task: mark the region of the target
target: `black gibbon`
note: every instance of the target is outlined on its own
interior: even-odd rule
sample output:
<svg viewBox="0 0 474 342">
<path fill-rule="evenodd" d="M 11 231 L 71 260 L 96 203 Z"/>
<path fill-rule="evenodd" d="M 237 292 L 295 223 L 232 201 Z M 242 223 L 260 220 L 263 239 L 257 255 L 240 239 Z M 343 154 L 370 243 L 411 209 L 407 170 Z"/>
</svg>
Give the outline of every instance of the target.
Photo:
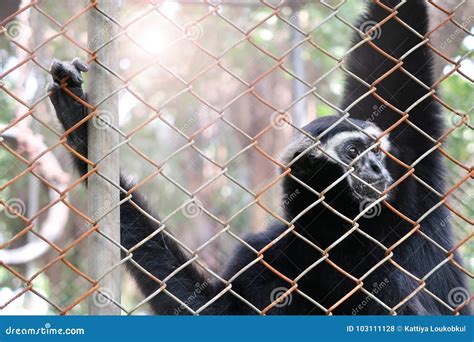
<svg viewBox="0 0 474 342">
<path fill-rule="evenodd" d="M 246 241 L 252 248 L 241 246 L 228 263 L 218 280 L 209 280 L 192 262 L 165 282 L 167 290 L 200 314 L 255 314 L 275 300 L 275 289 L 288 289 L 296 284 L 287 305 L 274 305 L 265 314 L 326 314 L 324 307 L 334 314 L 353 314 L 378 315 L 383 314 L 430 315 L 453 314 L 447 305 L 449 292 L 457 288 L 466 288 L 464 275 L 451 261 L 445 262 L 453 245 L 451 228 L 442 222 L 450 215 L 443 205 L 437 206 L 442 199 L 428 187 L 444 195 L 444 170 L 441 153 L 435 149 L 428 153 L 445 131 L 440 106 L 428 95 L 434 83 L 432 57 L 426 44 L 420 44 L 428 26 L 427 3 L 423 0 L 410 0 L 398 7 L 396 17 L 392 17 L 382 24 L 371 42 L 393 58 L 389 58 L 366 42 L 355 49 L 344 59 L 348 73 L 341 107 L 350 115 L 345 120 L 338 116 L 319 118 L 308 124 L 283 155 L 283 162 L 291 165 L 291 174 L 284 177 L 283 190 L 285 199 L 297 192 L 297 197 L 285 206 L 284 219 L 295 222 L 294 232 L 281 236 L 289 227 L 282 223 L 273 224 L 263 232 L 246 237 Z M 81 72 L 87 71 L 89 66 L 77 59 L 70 63 L 54 61 L 50 70 L 55 81 L 50 90 L 50 97 L 62 126 L 67 130 L 85 117 L 89 111 L 62 89 L 67 86 L 74 94 L 87 101 L 87 95 L 83 92 Z M 133 260 L 161 281 L 190 259 L 169 236 L 160 232 L 134 251 Z M 127 201 L 120 206 L 121 243 L 128 250 L 157 230 L 158 226 Z M 381 22 L 391 14 L 390 10 L 400 3 L 396 0 L 372 1 L 355 26 L 359 27 L 366 22 Z M 155 314 L 190 314 L 187 309 L 166 293 L 160 292 L 148 301 Z M 360 215 L 362 202 L 377 200 L 387 188 L 386 202 L 411 220 L 420 223 L 419 232 L 409 234 L 415 226 L 382 204 L 379 216 Z M 68 145 L 87 158 L 87 121 L 68 135 Z M 161 286 L 131 264 L 128 270 L 134 277 L 144 296 L 152 296 Z M 133 192 L 133 201 L 146 211 L 151 212 L 138 192 Z M 387 156 L 387 153 L 413 167 L 415 172 L 406 177 L 407 169 Z M 402 119 L 404 113 L 409 114 L 389 134 L 377 140 L 381 133 Z M 82 160 L 75 158 L 76 167 L 83 176 L 88 167 Z M 263 263 L 256 253 L 272 241 L 276 241 L 263 254 Z M 122 175 L 121 186 L 128 190 L 133 186 Z M 390 254 L 386 249 L 408 234 L 407 238 L 392 249 Z M 269 268 L 274 268 L 294 283 L 285 281 Z M 358 230 L 342 216 L 351 220 L 357 217 Z M 363 39 L 357 33 L 351 42 L 355 45 Z M 384 108 L 374 116 L 374 108 Z M 352 172 L 346 177 L 341 177 L 352 167 Z M 205 284 L 197 292 L 195 284 Z M 393 189 L 388 187 L 402 179 Z M 327 252 L 322 254 L 315 246 Z M 467 307 L 460 312 L 467 313 Z"/>
</svg>

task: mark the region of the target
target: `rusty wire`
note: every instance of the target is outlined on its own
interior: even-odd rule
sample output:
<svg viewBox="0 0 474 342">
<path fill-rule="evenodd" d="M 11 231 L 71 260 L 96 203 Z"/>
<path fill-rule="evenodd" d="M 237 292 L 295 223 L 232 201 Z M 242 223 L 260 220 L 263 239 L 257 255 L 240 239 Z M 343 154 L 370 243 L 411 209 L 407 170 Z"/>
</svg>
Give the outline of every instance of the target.
<svg viewBox="0 0 474 342">
<path fill-rule="evenodd" d="M 420 231 L 420 222 L 439 206 L 445 206 L 457 217 L 472 226 L 474 222 L 453 206 L 450 196 L 464 184 L 474 177 L 474 169 L 451 156 L 443 146 L 446 139 L 463 124 L 472 129 L 466 114 L 452 107 L 441 98 L 435 88 L 455 72 L 473 82 L 460 68 L 461 60 L 455 61 L 430 43 L 430 36 L 448 22 L 470 34 L 468 30 L 453 17 L 460 6 L 450 11 L 430 0 L 431 5 L 446 15 L 446 19 L 422 37 L 422 43 L 452 66 L 451 70 L 432 86 L 426 85 L 427 95 L 451 113 L 460 117 L 456 125 L 436 141 L 410 121 L 406 111 L 395 107 L 377 94 L 375 85 L 398 69 L 422 85 L 423 83 L 405 69 L 401 60 L 397 60 L 371 42 L 370 32 L 360 32 L 366 37 L 360 44 L 367 43 L 396 65 L 390 71 L 371 84 L 367 84 L 367 92 L 362 97 L 373 96 L 400 116 L 400 120 L 377 138 L 376 146 L 381 138 L 403 123 L 408 124 L 432 141 L 434 146 L 411 165 L 407 165 L 382 148 L 383 153 L 406 170 L 405 174 L 382 193 L 376 204 L 381 203 L 411 225 L 412 230 L 391 246 L 385 246 L 359 228 L 358 220 L 365 212 L 354 218 L 345 217 L 325 201 L 324 193 L 335 185 L 318 194 L 319 200 L 314 204 L 323 205 L 353 226 L 347 233 L 324 250 L 306 240 L 322 256 L 310 268 L 322 262 L 327 263 L 354 283 L 354 288 L 330 307 L 325 307 L 298 288 L 298 281 L 309 269 L 303 271 L 299 277 L 291 279 L 270 265 L 264 258 L 265 253 L 276 241 L 271 242 L 260 250 L 256 250 L 231 230 L 233 220 L 250 206 L 258 206 L 271 216 L 287 225 L 288 229 L 280 236 L 292 234 L 304 240 L 294 229 L 294 221 L 288 222 L 260 199 L 266 191 L 287 176 L 301 183 L 291 172 L 291 164 L 284 165 L 259 145 L 259 139 L 274 126 L 270 123 L 252 138 L 224 117 L 225 110 L 243 96 L 250 95 L 274 112 L 294 130 L 307 135 L 289 119 L 289 110 L 303 98 L 313 95 L 330 106 L 342 116 L 334 125 L 349 118 L 348 108 L 339 108 L 316 93 L 316 86 L 337 68 L 357 78 L 344 67 L 344 58 L 354 47 L 338 58 L 314 41 L 311 34 L 319 25 L 307 33 L 280 14 L 281 6 L 262 0 L 256 5 L 265 7 L 270 13 L 248 29 L 244 29 L 220 12 L 220 1 L 204 1 L 209 10 L 193 24 L 198 25 L 213 15 L 241 33 L 241 38 L 222 53 L 216 54 L 196 40 L 189 40 L 194 46 L 214 61 L 190 80 L 183 79 L 137 42 L 128 32 L 150 13 L 154 12 L 183 33 L 179 40 L 188 38 L 188 28 L 180 25 L 163 13 L 158 3 L 149 0 L 147 9 L 126 23 L 120 22 L 97 7 L 94 1 L 62 23 L 43 10 L 37 0 L 33 0 L 27 5 L 0 22 L 2 28 L 24 11 L 39 11 L 59 32 L 31 50 L 12 38 L 10 42 L 27 55 L 17 65 L 0 74 L 0 81 L 26 63 L 32 63 L 47 73 L 49 68 L 35 60 L 38 49 L 58 39 L 67 40 L 88 55 L 87 62 L 98 64 L 120 80 L 121 86 L 112 96 L 122 90 L 126 90 L 155 114 L 128 132 L 122 132 L 117 126 L 112 127 L 121 135 L 121 142 L 116 148 L 127 145 L 145 162 L 154 167 L 155 171 L 127 192 L 115 183 L 115 187 L 128 195 L 118 206 L 128 200 L 139 210 L 157 224 L 158 230 L 172 238 L 191 255 L 190 260 L 178 268 L 165 279 L 157 279 L 132 259 L 133 251 L 154 236 L 149 237 L 129 250 L 107 237 L 116 246 L 128 255 L 98 279 L 92 279 L 69 260 L 68 253 L 91 234 L 104 234 L 99 230 L 101 217 L 94 219 L 74 206 L 66 195 L 93 173 L 98 173 L 97 165 L 81 156 L 67 144 L 66 138 L 71 131 L 97 115 L 97 109 L 80 99 L 66 88 L 66 92 L 86 106 L 90 112 L 84 120 L 62 134 L 45 122 L 40 123 L 58 137 L 57 141 L 32 160 L 27 159 L 1 140 L 0 146 L 25 166 L 23 170 L 18 169 L 17 175 L 1 185 L 0 190 L 4 190 L 28 174 L 35 176 L 44 185 L 58 194 L 57 199 L 41 209 L 33 216 L 27 217 L 10 207 L 7 200 L 1 199 L 0 204 L 24 222 L 25 227 L 0 247 L 6 248 L 27 234 L 34 234 L 48 244 L 58 255 L 28 278 L 14 268 L 0 261 L 0 266 L 24 285 L 22 290 L 0 304 L 1 310 L 18 298 L 30 292 L 40 297 L 61 314 L 66 314 L 95 292 L 100 291 L 99 280 L 125 262 L 131 262 L 160 286 L 156 292 L 133 307 L 127 308 L 114 301 L 125 313 L 132 314 L 160 292 L 165 292 L 193 314 L 198 314 L 213 302 L 228 292 L 242 300 L 258 314 L 265 314 L 283 298 L 294 292 L 300 294 L 329 315 L 356 291 L 360 290 L 384 307 L 392 314 L 419 291 L 424 291 L 457 315 L 462 306 L 452 307 L 425 288 L 425 280 L 446 263 L 451 263 L 473 279 L 473 274 L 453 260 L 453 253 L 473 239 L 474 233 L 469 234 L 448 251 Z M 288 290 L 265 308 L 258 308 L 231 289 L 232 279 L 223 279 L 201 261 L 199 252 L 221 234 L 226 234 L 253 251 L 255 259 L 232 278 L 237 277 L 253 264 L 261 263 L 288 284 Z M 202 210 L 222 228 L 197 249 L 193 250 L 165 230 L 167 221 L 179 210 L 194 200 L 197 194 L 222 175 L 250 195 L 254 199 L 224 221 L 202 206 Z M 151 62 L 143 66 L 130 76 L 124 77 L 100 63 L 96 53 L 76 40 L 68 31 L 69 26 L 85 17 L 94 8 L 119 28 L 119 34 L 109 40 L 126 37 L 141 51 L 150 56 Z M 166 289 L 166 280 L 193 262 L 224 284 L 224 289 L 212 301 L 195 311 Z M 355 233 L 363 235 L 384 249 L 386 257 L 361 278 L 356 278 L 331 260 L 331 250 L 347 236 Z M 60 201 L 89 225 L 89 230 L 63 248 L 35 231 L 35 219 Z M 164 177 L 187 195 L 190 200 L 159 221 L 133 202 L 133 193 L 159 175 Z M 364 288 L 364 278 L 386 261 L 420 284 L 413 292 L 392 308 Z M 90 285 L 66 307 L 62 307 L 36 290 L 33 284 L 34 279 L 60 261 Z M 445 260 L 423 278 L 416 277 L 392 259 L 393 250 L 414 234 L 422 234 L 428 243 L 434 243 L 445 255 Z M 37 161 L 61 144 L 92 167 L 83 177 L 72 182 L 65 188 L 59 188 L 34 169 Z M 171 176 L 163 172 L 163 166 L 183 149 L 191 147 L 197 154 L 220 169 L 217 175 L 193 191 L 188 190 Z M 386 201 L 386 194 L 408 177 L 412 177 L 443 199 L 420 218 L 407 217 Z M 158 119 L 187 140 L 187 144 L 158 163 L 148 156 L 133 143 L 134 136 L 154 119 Z M 184 93 L 188 93 L 204 106 L 219 114 L 216 118 L 190 135 L 186 134 L 163 116 L 163 107 Z M 218 122 L 223 123 L 248 140 L 247 146 L 229 158 L 226 163 L 220 163 L 207 156 L 195 143 L 196 136 Z M 251 148 L 283 171 L 258 190 L 250 189 L 229 174 L 227 165 Z M 183 90 L 156 107 L 129 84 L 132 80 L 153 65 L 158 65 L 171 75 L 183 86 Z M 191 85 L 208 70 L 215 67 L 232 76 L 246 89 L 219 109 L 200 96 Z M 459 167 L 460 171 L 455 184 L 442 195 L 414 174 L 416 163 L 436 150 Z M 308 83 L 282 64 L 292 51 L 303 43 L 307 43 L 335 62 L 335 66 L 312 83 Z M 289 108 L 279 108 L 257 92 L 255 85 L 266 76 L 278 70 L 306 85 L 310 90 L 292 102 Z M 245 40 L 273 61 L 273 65 L 250 82 L 245 81 L 221 62 L 225 55 Z M 278 57 L 252 38 L 252 33 L 274 15 L 305 38 Z M 27 118 L 34 117 L 37 104 L 48 99 L 47 93 L 34 103 L 29 103 L 17 95 L 2 82 L 0 89 L 25 109 L 24 114 L 11 121 L 0 133 L 7 132 Z M 358 30 L 338 14 L 343 1 L 335 7 L 321 1 L 334 17 L 353 30 Z M 386 8 L 387 17 L 371 29 L 375 30 L 391 18 L 410 29 L 404 22 L 397 18 L 395 10 Z M 343 165 L 347 170 L 339 181 L 349 177 L 354 170 L 350 165 Z M 311 147 L 321 149 L 318 138 L 309 137 L 315 142 Z"/>
</svg>

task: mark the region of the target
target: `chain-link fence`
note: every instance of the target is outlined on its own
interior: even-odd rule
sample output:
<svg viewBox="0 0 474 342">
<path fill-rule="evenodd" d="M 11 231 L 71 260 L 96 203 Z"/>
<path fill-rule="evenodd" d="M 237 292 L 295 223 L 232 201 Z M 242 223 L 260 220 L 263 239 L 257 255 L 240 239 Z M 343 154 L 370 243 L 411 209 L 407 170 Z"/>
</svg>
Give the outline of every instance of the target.
<svg viewBox="0 0 474 342">
<path fill-rule="evenodd" d="M 346 306 L 344 313 L 358 314 L 372 301 L 386 314 L 398 314 L 422 295 L 454 315 L 470 304 L 474 263 L 473 226 L 473 110 L 472 103 L 474 67 L 472 63 L 474 8 L 470 2 L 428 1 L 430 28 L 423 36 L 398 16 L 406 1 L 393 8 L 374 2 L 384 14 L 382 20 L 357 20 L 367 4 L 347 1 L 70 1 L 66 2 L 21 0 L 1 3 L 2 50 L 0 78 L 1 194 L 0 308 L 7 313 L 149 313 L 148 304 L 166 297 L 173 313 L 202 314 L 228 295 L 255 314 L 266 314 L 303 301 L 313 308 L 299 313 L 332 314 Z M 325 140 L 344 125 L 367 136 L 366 130 L 353 122 L 353 113 L 368 98 L 376 99 L 378 104 L 365 107 L 365 123 L 376 122 L 395 113 L 399 117 L 374 135 L 375 141 L 356 160 L 378 148 L 385 159 L 403 170 L 385 189 L 375 188 L 359 177 L 353 164 L 334 159 Z M 295 170 L 306 153 L 327 157 L 344 170 L 333 183 L 318 190 Z M 70 86 L 70 74 L 60 80 L 50 78 L 52 59 L 71 60 L 77 56 L 90 65 L 87 99 Z M 170 261 L 170 273 L 158 277 L 149 261 L 136 259 L 140 249 L 151 248 L 157 238 L 180 247 L 185 258 Z M 297 226 L 302 218 L 320 209 L 347 228 L 326 245 Z M 87 113 L 64 132 L 56 119 L 49 98 L 57 89 L 52 88 L 54 81 L 72 99 L 86 108 Z M 330 198 L 346 182 L 361 182 L 377 193 L 377 200 L 362 201 L 355 216 L 342 211 Z M 391 63 L 387 71 L 373 79 L 358 76 L 346 61 L 360 46 L 369 48 Z M 265 270 L 257 275 L 265 278 L 269 271 L 278 280 L 270 294 L 261 292 L 265 299 L 253 303 L 234 282 L 257 264 Z M 408 182 L 417 183 L 428 196 L 436 196 L 436 203 L 413 218 L 403 204 L 389 199 Z M 383 139 L 406 126 L 419 136 L 412 144 L 431 145 L 409 162 L 383 144 Z M 400 74 L 423 89 L 423 95 L 404 108 L 385 96 L 384 83 Z M 289 256 L 292 272 L 277 268 L 268 255 L 290 237 L 312 250 L 315 259 L 301 260 Z M 411 242 L 418 249 L 428 248 L 443 256 L 427 274 L 416 274 L 410 264 L 411 254 L 401 263 L 396 251 Z M 410 112 L 428 101 L 441 107 L 446 126 L 438 136 L 424 129 Z M 401 55 L 377 43 L 391 22 L 420 41 Z M 334 300 L 312 294 L 302 284 L 311 272 L 344 284 Z M 408 228 L 385 240 L 363 228 L 368 221 L 380 219 L 388 211 Z M 120 241 L 119 210 L 136 216 L 132 222 L 122 215 L 122 223 L 154 226 L 154 232 L 126 247 Z M 416 284 L 390 302 L 383 301 L 391 278 L 373 279 L 378 269 L 388 268 Z M 427 85 L 407 61 L 422 48 L 432 51 L 435 82 Z M 448 288 L 448 296 L 441 296 L 428 284 L 449 266 L 468 280 L 468 284 Z M 360 266 L 347 268 L 339 250 L 366 249 L 369 243 L 383 255 L 374 262 L 367 255 L 356 262 L 371 265 L 361 273 Z M 445 165 L 446 190 L 433 183 L 443 177 L 416 173 L 435 154 Z M 226 279 L 220 271 L 236 250 L 247 250 L 253 257 Z M 188 296 L 177 295 L 173 282 L 193 265 L 200 275 L 188 287 Z M 246 236 L 276 225 L 285 229 L 261 246 L 253 245 Z M 340 117 L 315 136 L 302 127 L 312 120 L 336 114 Z M 86 156 L 67 138 L 87 125 L 89 145 Z M 361 84 L 364 90 L 344 106 L 344 79 Z M 286 159 L 280 157 L 295 136 L 305 141 L 305 150 Z M 142 297 L 124 269 L 127 264 L 135 278 L 145 277 L 152 289 Z M 442 241 L 423 228 L 428 225 L 454 230 L 453 241 Z M 71 153 L 87 171 L 72 176 Z M 288 179 L 301 188 L 281 194 L 280 186 Z M 137 178 L 132 182 L 120 181 L 118 162 L 123 170 Z M 447 210 L 441 221 L 432 222 L 431 215 L 442 208 Z M 212 285 L 219 289 L 204 301 L 199 299 Z M 153 212 L 144 207 L 139 192 L 146 196 Z M 302 203 L 297 213 L 286 215 L 296 203 Z M 258 285 L 248 282 L 252 292 L 259 293 Z M 304 204 L 308 191 L 315 198 Z"/>
</svg>

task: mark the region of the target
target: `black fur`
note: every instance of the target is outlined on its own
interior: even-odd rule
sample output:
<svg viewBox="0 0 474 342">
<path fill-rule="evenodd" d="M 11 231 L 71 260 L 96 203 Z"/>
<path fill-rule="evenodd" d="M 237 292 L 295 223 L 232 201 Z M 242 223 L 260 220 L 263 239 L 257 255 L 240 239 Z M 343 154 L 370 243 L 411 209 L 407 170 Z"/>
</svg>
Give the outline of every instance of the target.
<svg viewBox="0 0 474 342">
<path fill-rule="evenodd" d="M 221 276 L 225 279 L 229 279 L 253 262 L 246 270 L 232 280 L 231 292 L 220 295 L 227 287 L 223 282 L 206 278 L 192 263 L 165 282 L 166 290 L 186 303 L 192 310 L 197 310 L 216 297 L 220 297 L 199 313 L 206 314 L 253 314 L 257 312 L 235 295 L 241 296 L 261 311 L 276 298 L 274 289 L 281 287 L 289 289 L 291 285 L 268 268 L 264 262 L 280 272 L 288 279 L 293 279 L 309 268 L 313 266 L 297 283 L 297 290 L 291 294 L 291 304 L 274 306 L 266 314 L 324 314 L 323 310 L 305 297 L 310 297 L 336 314 L 390 314 L 388 310 L 359 289 L 338 305 L 334 305 L 359 285 L 338 271 L 326 260 L 314 265 L 323 255 L 294 233 L 288 233 L 263 254 L 263 261 L 256 261 L 258 254 L 244 246 L 239 248 Z M 190 259 L 167 234 L 160 231 L 133 252 L 133 260 L 161 281 Z M 353 233 L 329 250 L 329 260 L 356 278 L 360 278 L 385 257 L 384 250 L 361 234 Z M 319 203 L 296 221 L 296 232 L 324 250 L 350 229 L 351 225 Z M 363 279 L 364 287 L 390 307 L 394 307 L 421 285 L 387 261 Z M 446 254 L 416 232 L 393 250 L 393 260 L 416 277 L 422 278 L 446 258 Z M 66 130 L 80 121 L 87 113 L 86 108 L 69 96 L 60 88 L 58 80 L 69 75 L 68 86 L 79 97 L 87 99 L 81 88 L 80 69 L 70 72 L 71 64 L 55 62 L 51 69 L 56 80 L 51 97 L 59 119 Z M 414 222 L 441 200 L 411 176 L 396 187 L 390 203 Z M 404 112 L 428 91 L 398 69 L 377 85 L 377 94 Z M 414 227 L 385 207 L 379 216 L 371 219 L 365 218 L 358 220 L 361 229 L 389 248 Z M 350 54 L 346 68 L 370 84 L 396 65 L 366 43 Z M 390 133 L 391 153 L 409 165 L 434 145 L 405 121 Z M 121 205 L 121 243 L 125 248 L 130 249 L 160 228 L 158 224 L 145 216 L 130 201 Z M 318 159 L 303 157 L 292 166 L 292 174 L 317 191 L 323 190 L 342 174 L 342 169 L 335 164 Z M 395 20 L 391 19 L 381 27 L 381 35 L 372 42 L 397 59 L 422 40 Z M 374 96 L 370 95 L 349 110 L 352 122 L 362 127 L 370 120 L 385 130 L 400 119 L 401 115 L 386 107 L 374 116 L 374 107 L 383 105 Z M 435 138 L 440 137 L 444 130 L 439 106 L 428 98 L 409 111 L 409 121 Z M 466 286 L 463 274 L 449 262 L 428 277 L 424 286 L 446 303 L 450 289 Z M 441 206 L 421 221 L 421 230 L 449 251 L 453 246 L 451 228 L 444 223 L 449 212 Z M 283 188 L 286 197 L 296 194 L 285 208 L 285 216 L 290 221 L 319 198 L 290 177 L 286 177 Z M 435 315 L 452 313 L 424 291 L 419 291 L 408 301 L 396 309 L 397 314 Z M 403 67 L 430 88 L 434 82 L 431 70 L 432 64 L 429 51 L 424 45 L 405 57 Z M 436 150 L 416 165 L 416 175 L 443 194 L 444 188 L 442 159 Z M 421 0 L 409 0 L 401 7 L 397 16 L 423 36 L 427 31 L 427 3 Z M 343 181 L 326 194 L 325 202 L 352 219 L 359 213 L 359 204 L 349 195 L 347 182 Z M 150 302 L 153 311 L 158 314 L 190 314 L 166 293 L 160 292 Z M 267 228 L 263 233 L 252 235 L 246 240 L 257 252 L 288 229 L 286 225 L 279 223 Z M 346 108 L 369 90 L 350 75 L 346 81 L 344 98 L 341 108 Z M 145 296 L 153 295 L 161 285 L 130 263 L 129 268 Z M 87 158 L 87 122 L 68 135 L 68 144 Z M 355 27 L 366 21 L 380 22 L 391 13 L 374 1 Z M 338 117 L 316 119 L 304 128 L 310 135 L 317 136 L 336 121 Z M 393 179 L 397 180 L 407 171 L 396 163 L 388 161 L 387 166 Z M 150 212 L 138 193 L 133 193 L 133 202 L 146 211 Z M 345 130 L 355 130 L 346 122 L 341 122 L 329 135 Z M 83 175 L 87 168 L 84 162 L 76 158 L 77 167 Z M 399 1 L 387 0 L 381 3 L 393 8 Z M 131 185 L 122 179 L 121 186 L 129 190 Z M 362 39 L 358 34 L 354 39 L 354 44 Z"/>
</svg>

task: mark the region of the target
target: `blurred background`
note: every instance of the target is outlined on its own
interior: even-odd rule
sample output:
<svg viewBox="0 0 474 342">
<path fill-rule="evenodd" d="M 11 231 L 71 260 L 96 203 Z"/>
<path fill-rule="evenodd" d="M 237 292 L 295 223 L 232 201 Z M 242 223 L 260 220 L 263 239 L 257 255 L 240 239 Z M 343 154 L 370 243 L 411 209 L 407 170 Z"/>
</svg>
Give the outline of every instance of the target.
<svg viewBox="0 0 474 342">
<path fill-rule="evenodd" d="M 127 145 L 120 148 L 122 169 L 139 181 L 151 178 L 142 189 L 155 213 L 165 218 L 190 198 L 175 183 L 192 192 L 209 182 L 197 195 L 198 201 L 214 216 L 224 221 L 231 218 L 230 229 L 239 238 L 263 228 L 275 220 L 258 205 L 247 206 L 254 198 L 246 189 L 256 193 L 275 180 L 277 165 L 249 145 L 258 134 L 258 146 L 276 159 L 291 139 L 294 129 L 287 124 L 275 125 L 274 108 L 288 109 L 293 125 L 300 127 L 318 117 L 337 114 L 330 104 L 337 105 L 341 99 L 344 74 L 328 54 L 340 58 L 348 51 L 353 30 L 350 26 L 364 9 L 364 1 L 270 1 L 271 6 L 280 5 L 279 18 L 270 5 L 257 1 L 163 1 L 157 2 L 120 0 L 120 15 L 116 19 L 127 31 L 115 39 L 119 45 L 119 69 L 114 71 L 128 81 L 128 87 L 120 90 L 120 130 L 131 135 L 133 145 L 151 160 L 159 164 L 165 161 L 164 175 L 154 175 L 157 169 Z M 4 26 L 0 41 L 0 122 L 5 141 L 0 147 L 0 185 L 2 202 L 16 208 L 26 220 L 0 206 L 0 257 L 10 268 L 0 267 L 0 314 L 55 314 L 72 304 L 90 288 L 90 284 L 60 261 L 41 271 L 59 252 L 37 236 L 42 236 L 63 249 L 91 229 L 82 217 L 61 203 L 52 204 L 58 198 L 47 186 L 48 181 L 63 190 L 77 179 L 68 152 L 59 142 L 60 128 L 46 90 L 51 78 L 47 71 L 53 59 L 72 60 L 75 56 L 88 61 L 87 13 L 88 1 L 39 1 L 2 0 L 0 4 L 0 19 Z M 456 9 L 455 19 L 465 30 L 448 21 L 430 36 L 433 45 L 450 58 L 462 62 L 458 72 L 443 58 L 435 56 L 437 79 L 445 78 L 438 87 L 442 98 L 450 107 L 473 118 L 474 85 L 462 74 L 474 77 L 472 54 L 474 47 L 474 2 L 466 2 Z M 224 226 L 206 213 L 191 216 L 179 210 L 166 221 L 170 231 L 190 249 L 197 249 Z M 474 133 L 470 123 L 459 123 L 459 117 L 445 108 L 444 117 L 449 128 L 458 127 L 444 144 L 448 153 L 464 165 L 474 165 Z M 218 273 L 239 242 L 229 234 L 222 234 L 203 248 L 200 256 L 211 269 Z M 472 220 L 474 216 L 474 189 L 472 180 L 468 180 L 448 198 L 453 209 Z M 67 252 L 67 260 L 85 273 L 89 255 L 87 237 Z M 142 300 L 133 281 L 124 273 L 122 300 L 124 307 L 133 307 Z M 472 234 L 472 225 L 453 214 L 440 224 L 452 223 L 458 244 Z M 83 187 L 78 185 L 68 192 L 68 201 L 83 212 L 87 212 L 87 198 Z M 261 201 L 281 214 L 279 186 L 277 182 L 264 193 Z M 474 272 L 474 244 L 472 239 L 458 248 L 467 269 Z M 467 172 L 447 158 L 448 188 L 460 181 Z M 435 27 L 446 20 L 446 14 L 432 6 L 431 26 Z M 71 314 L 87 314 L 87 301 L 82 301 L 71 308 Z M 45 152 L 38 160 L 37 170 L 41 177 L 33 175 L 27 162 Z M 455 9 L 459 1 L 435 1 L 447 9 Z M 207 158 L 186 145 L 187 137 L 194 137 L 195 145 Z M 32 283 L 36 292 L 26 291 L 24 279 L 35 276 Z M 226 164 L 227 169 L 224 177 L 216 164 Z M 147 306 L 141 306 L 135 313 L 149 313 Z M 311 39 L 299 44 L 306 38 L 301 32 L 310 33 Z M 304 96 L 313 85 L 317 92 Z M 20 8 L 28 8 L 11 17 Z M 252 93 L 246 83 L 255 86 Z"/>
</svg>

